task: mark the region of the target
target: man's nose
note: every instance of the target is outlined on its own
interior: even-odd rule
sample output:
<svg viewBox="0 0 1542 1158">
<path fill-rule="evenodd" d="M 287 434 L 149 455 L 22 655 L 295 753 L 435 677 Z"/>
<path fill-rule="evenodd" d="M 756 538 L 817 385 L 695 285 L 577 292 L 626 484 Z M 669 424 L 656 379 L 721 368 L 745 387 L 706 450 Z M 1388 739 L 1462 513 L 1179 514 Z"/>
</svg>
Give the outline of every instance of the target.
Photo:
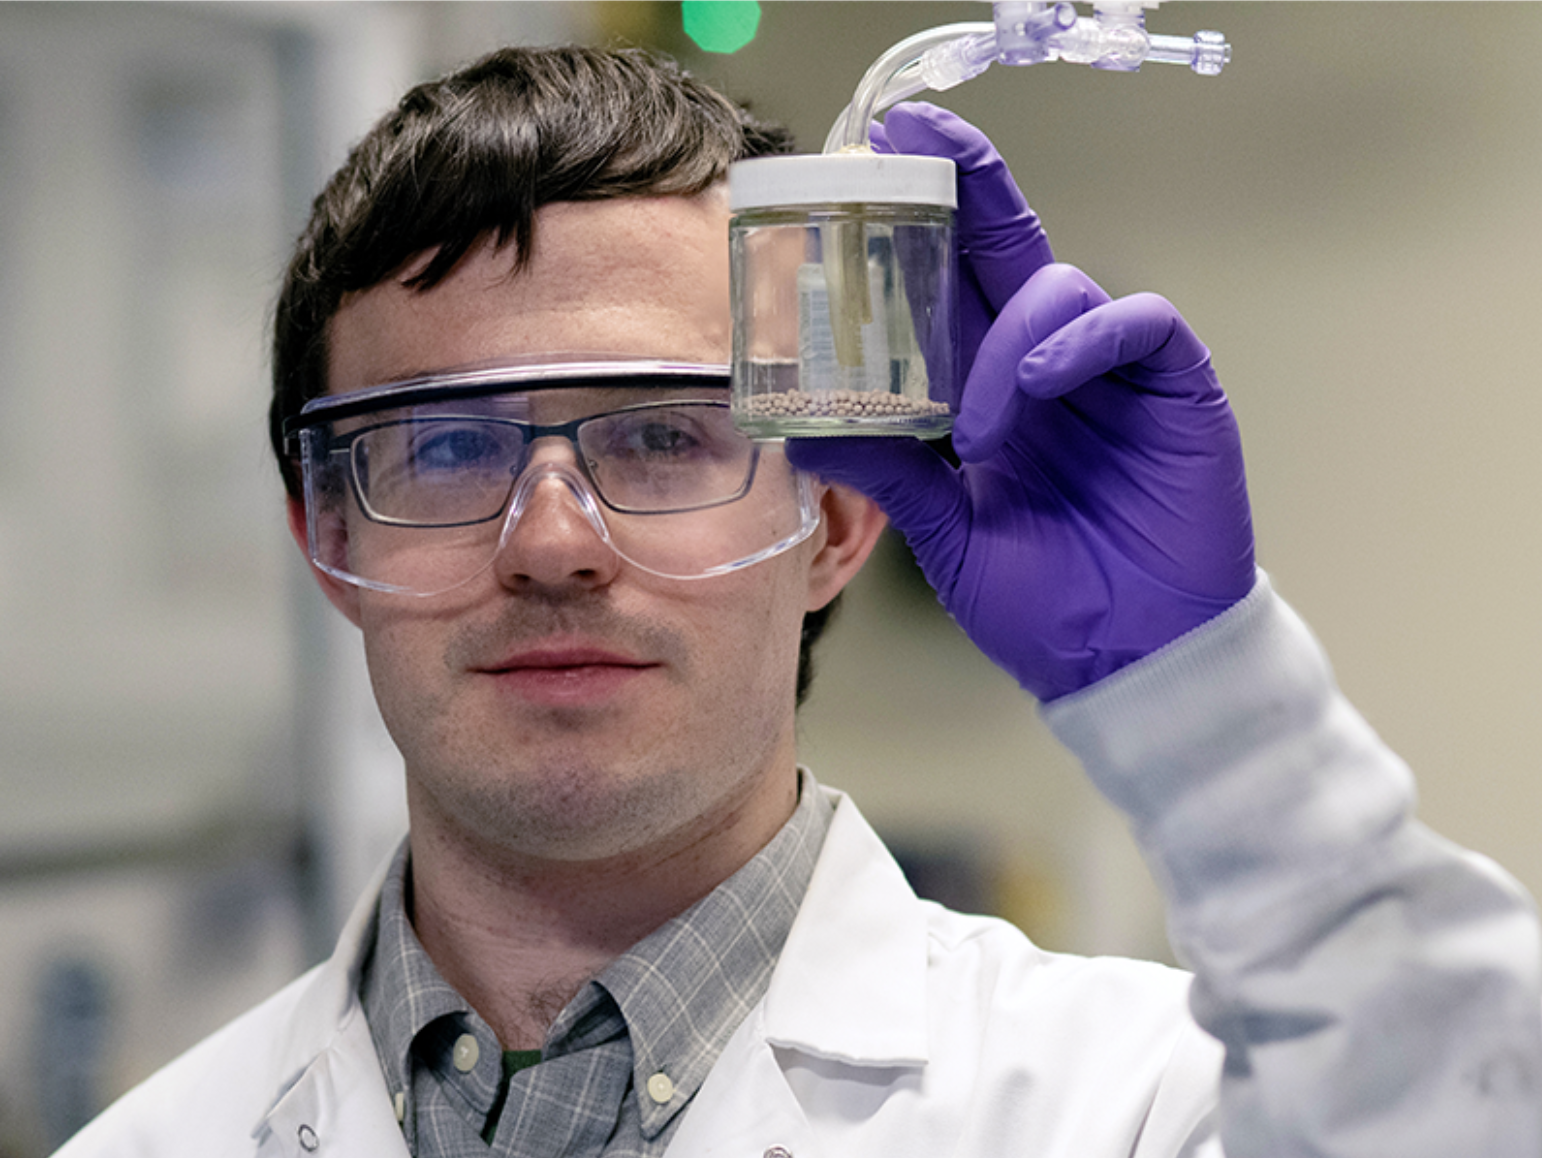
<svg viewBox="0 0 1542 1158">
<path fill-rule="evenodd" d="M 504 523 L 493 568 L 504 587 L 577 585 L 596 587 L 611 582 L 620 566 L 620 558 L 610 544 L 600 504 L 587 483 L 570 462 L 548 459 L 531 463 L 517 480 Z"/>
</svg>

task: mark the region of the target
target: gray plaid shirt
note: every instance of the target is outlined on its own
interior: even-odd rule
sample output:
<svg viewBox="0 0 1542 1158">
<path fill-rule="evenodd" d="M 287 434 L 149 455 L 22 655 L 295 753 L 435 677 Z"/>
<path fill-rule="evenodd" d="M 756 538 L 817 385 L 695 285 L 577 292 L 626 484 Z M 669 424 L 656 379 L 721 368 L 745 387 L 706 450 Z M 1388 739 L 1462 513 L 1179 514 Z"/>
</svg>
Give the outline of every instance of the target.
<svg viewBox="0 0 1542 1158">
<path fill-rule="evenodd" d="M 394 1098 L 409 1150 L 418 1158 L 495 1155 L 537 1158 L 626 1158 L 661 1155 L 695 1094 L 735 1029 L 764 992 L 811 876 L 834 809 L 810 776 L 803 772 L 799 804 L 788 824 L 752 860 L 703 900 L 632 947 L 580 990 L 550 1028 L 539 1063 L 505 1080 L 502 1048 L 495 1034 L 439 974 L 412 930 L 406 907 L 409 869 L 406 845 L 398 852 L 382 891 L 376 940 L 361 980 L 361 996 L 376 1050 Z"/>
</svg>

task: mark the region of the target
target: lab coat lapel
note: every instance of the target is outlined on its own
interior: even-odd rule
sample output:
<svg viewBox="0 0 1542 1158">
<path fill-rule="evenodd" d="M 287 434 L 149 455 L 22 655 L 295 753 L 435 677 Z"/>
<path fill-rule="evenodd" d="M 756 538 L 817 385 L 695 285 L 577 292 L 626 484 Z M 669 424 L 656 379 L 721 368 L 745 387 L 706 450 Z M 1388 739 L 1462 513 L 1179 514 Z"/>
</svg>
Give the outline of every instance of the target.
<svg viewBox="0 0 1542 1158">
<path fill-rule="evenodd" d="M 846 795 L 834 792 L 837 808 L 804 902 L 792 928 L 767 992 L 765 1032 L 771 1043 L 828 1059 L 880 1066 L 922 1066 L 928 1058 L 927 1019 L 927 930 L 924 911 L 894 859 Z"/>
<path fill-rule="evenodd" d="M 793 1158 L 830 1158 L 782 1068 L 802 1054 L 839 1063 L 879 1080 L 912 1072 L 927 1062 L 927 934 L 924 913 L 894 860 L 845 795 L 833 792 L 838 806 L 806 896 L 773 975 L 766 998 L 739 1027 L 695 1099 L 667 1153 L 667 1158 L 753 1158 L 781 1152 Z"/>
<path fill-rule="evenodd" d="M 379 891 L 390 862 L 386 860 L 345 924 L 331 959 L 322 966 L 314 984 L 287 1022 L 288 1038 L 279 1047 L 280 1067 L 292 1076 L 275 1094 L 275 1102 L 252 1131 L 258 1158 L 309 1158 L 310 1154 L 361 1155 L 371 1158 L 406 1158 L 407 1152 L 357 993 L 363 961 L 374 940 Z"/>
<path fill-rule="evenodd" d="M 730 1041 L 688 1110 L 664 1158 L 758 1158 L 782 1152 L 795 1158 L 827 1158 L 816 1142 L 810 1123 L 787 1082 L 772 1047 L 765 1041 L 760 1009 L 754 1011 Z"/>
<path fill-rule="evenodd" d="M 311 1062 L 297 1082 L 287 1091 L 258 1127 L 258 1158 L 309 1158 L 313 1154 L 346 1154 L 380 1158 L 407 1158 L 408 1152 L 386 1088 L 362 1011 L 358 1011 L 346 1021 L 337 1038 Z"/>
</svg>

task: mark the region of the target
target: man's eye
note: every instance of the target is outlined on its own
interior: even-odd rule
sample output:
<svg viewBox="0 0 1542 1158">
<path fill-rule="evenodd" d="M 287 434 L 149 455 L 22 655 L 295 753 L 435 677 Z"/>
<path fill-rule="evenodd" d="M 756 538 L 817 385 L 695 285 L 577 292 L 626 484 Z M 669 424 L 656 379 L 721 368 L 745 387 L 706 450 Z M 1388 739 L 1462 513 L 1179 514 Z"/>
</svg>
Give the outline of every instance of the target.
<svg viewBox="0 0 1542 1158">
<path fill-rule="evenodd" d="M 473 427 L 457 427 L 425 432 L 413 441 L 410 456 L 413 471 L 419 474 L 497 468 L 506 458 L 505 442 L 492 431 Z"/>
<path fill-rule="evenodd" d="M 603 456 L 617 462 L 628 460 L 653 463 L 685 462 L 714 457 L 718 453 L 717 444 L 720 440 L 704 420 L 706 415 L 685 411 L 656 411 L 647 413 L 624 415 L 603 427 L 603 444 L 591 448 L 602 451 Z"/>
<path fill-rule="evenodd" d="M 697 447 L 698 441 L 691 432 L 676 423 L 656 420 L 640 424 L 632 431 L 629 441 L 633 450 L 652 456 L 671 457 L 689 453 Z"/>
</svg>

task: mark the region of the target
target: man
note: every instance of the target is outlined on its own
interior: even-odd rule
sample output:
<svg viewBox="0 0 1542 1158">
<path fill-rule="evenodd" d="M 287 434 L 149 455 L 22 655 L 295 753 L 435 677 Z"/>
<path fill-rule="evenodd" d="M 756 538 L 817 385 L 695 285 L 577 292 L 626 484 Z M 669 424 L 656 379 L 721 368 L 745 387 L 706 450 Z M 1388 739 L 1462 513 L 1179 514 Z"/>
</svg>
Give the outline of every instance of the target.
<svg viewBox="0 0 1542 1158">
<path fill-rule="evenodd" d="M 1147 295 L 1113 302 L 1074 268 L 1053 264 L 1046 238 L 991 145 L 969 126 L 926 106 L 891 111 L 879 144 L 958 162 L 966 388 L 954 436 L 961 469 L 911 440 L 793 443 L 786 453 L 747 445 L 727 424 L 727 163 L 786 143 L 671 67 L 634 53 L 510 50 L 414 92 L 366 138 L 321 196 L 287 277 L 277 316 L 273 421 L 294 532 L 330 601 L 362 631 L 375 694 L 406 765 L 411 835 L 327 962 L 132 1093 L 64 1151 L 89 1154 L 973 1155 L 1536 1155 L 1542 1059 L 1536 925 L 1526 898 L 1498 872 L 1414 825 L 1408 776 L 1337 693 L 1315 643 L 1255 570 L 1239 440 L 1206 351 L 1167 302 Z M 870 553 L 885 516 L 903 530 L 944 603 L 982 649 L 1040 699 L 1050 723 L 1134 825 L 1169 899 L 1175 942 L 1196 972 L 1048 954 L 1004 925 L 918 903 L 850 800 L 822 788 L 795 762 L 794 711 L 821 616 Z"/>
</svg>

